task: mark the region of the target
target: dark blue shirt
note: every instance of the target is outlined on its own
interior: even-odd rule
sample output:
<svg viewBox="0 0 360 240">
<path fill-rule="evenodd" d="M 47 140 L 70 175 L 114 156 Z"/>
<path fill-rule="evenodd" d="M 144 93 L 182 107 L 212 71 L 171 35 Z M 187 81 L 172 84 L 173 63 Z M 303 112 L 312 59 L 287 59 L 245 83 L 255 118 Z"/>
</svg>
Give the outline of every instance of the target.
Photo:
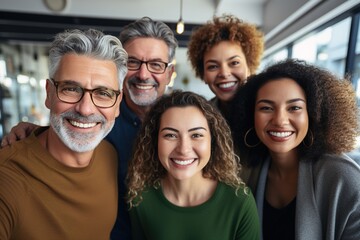
<svg viewBox="0 0 360 240">
<path fill-rule="evenodd" d="M 118 210 L 117 219 L 114 227 L 111 234 L 111 240 L 122 240 L 131 239 L 130 234 L 131 233 L 130 226 L 130 221 L 125 200 L 126 189 L 125 184 L 125 179 L 127 172 L 128 163 L 131 158 L 134 142 L 138 134 L 141 124 L 140 119 L 130 110 L 125 101 L 125 99 L 123 99 L 120 106 L 120 115 L 115 119 L 115 123 L 113 128 L 106 138 L 110 142 L 111 142 L 116 149 L 118 154 L 118 185 L 119 189 Z"/>
</svg>

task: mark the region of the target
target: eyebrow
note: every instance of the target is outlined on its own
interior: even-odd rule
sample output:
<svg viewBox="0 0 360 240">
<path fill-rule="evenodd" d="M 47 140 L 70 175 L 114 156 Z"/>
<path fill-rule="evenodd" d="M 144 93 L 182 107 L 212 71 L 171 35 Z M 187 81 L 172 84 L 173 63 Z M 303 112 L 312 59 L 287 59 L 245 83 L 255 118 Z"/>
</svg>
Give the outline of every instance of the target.
<svg viewBox="0 0 360 240">
<path fill-rule="evenodd" d="M 303 99 L 301 98 L 294 98 L 296 99 L 291 99 L 286 101 L 287 105 L 288 104 L 300 101 L 305 103 L 307 102 Z M 266 99 L 260 99 L 260 100 L 256 102 L 256 104 L 263 103 L 274 104 L 274 101 L 273 101 Z"/>
<path fill-rule="evenodd" d="M 242 58 L 241 57 L 240 55 L 235 55 L 233 56 L 232 56 L 226 59 L 227 61 L 230 60 L 231 60 L 238 57 L 238 58 Z M 215 60 L 211 59 L 207 61 L 204 63 L 213 62 L 218 62 Z"/>
<path fill-rule="evenodd" d="M 147 59 L 146 62 L 151 61 L 155 61 L 168 62 L 163 60 L 164 59 L 158 58 L 150 58 L 152 59 Z M 133 56 L 129 56 L 128 59 L 139 60 L 140 61 L 144 61 L 142 60 L 141 60 Z"/>
<path fill-rule="evenodd" d="M 71 84 L 78 86 L 85 89 L 85 87 L 81 84 L 78 82 L 74 80 L 61 80 L 63 81 L 58 81 L 58 83 Z M 94 88 L 91 90 L 98 89 L 103 89 L 116 90 L 116 87 L 115 89 L 111 87 L 109 87 L 102 85 L 96 85 L 95 88 Z"/>
<path fill-rule="evenodd" d="M 173 131 L 175 132 L 179 132 L 179 130 L 169 127 L 164 127 L 164 128 L 159 131 L 161 132 L 167 130 Z M 196 128 L 192 128 L 187 131 L 190 132 L 198 130 L 203 130 L 207 131 L 207 129 L 203 127 L 194 127 Z"/>
</svg>

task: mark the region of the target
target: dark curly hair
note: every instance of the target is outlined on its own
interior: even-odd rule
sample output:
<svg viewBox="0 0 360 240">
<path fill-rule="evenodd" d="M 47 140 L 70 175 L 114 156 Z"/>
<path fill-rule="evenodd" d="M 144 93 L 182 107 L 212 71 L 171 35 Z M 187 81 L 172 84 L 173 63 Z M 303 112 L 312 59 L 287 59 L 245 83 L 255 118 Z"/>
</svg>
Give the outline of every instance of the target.
<svg viewBox="0 0 360 240">
<path fill-rule="evenodd" d="M 132 159 L 129 164 L 127 177 L 128 195 L 128 201 L 130 208 L 139 204 L 142 199 L 141 195 L 145 188 L 151 186 L 158 187 L 161 178 L 165 176 L 166 170 L 162 165 L 158 157 L 158 143 L 157 141 L 161 118 L 164 112 L 168 109 L 174 107 L 182 107 L 193 106 L 198 108 L 204 115 L 207 120 L 211 134 L 211 155 L 208 163 L 203 170 L 203 176 L 223 182 L 238 189 L 240 187 L 245 185 L 239 176 L 241 168 L 238 158 L 234 153 L 230 129 L 226 121 L 214 106 L 201 96 L 191 92 L 184 92 L 177 90 L 171 94 L 162 96 L 150 110 L 145 119 L 138 138 L 135 144 L 136 148 Z"/>
<path fill-rule="evenodd" d="M 237 92 L 231 104 L 233 113 L 233 118 L 229 121 L 235 140 L 235 144 L 239 147 L 240 151 L 267 154 L 267 149 L 265 145 L 261 144 L 251 149 L 245 146 L 244 140 L 245 132 L 254 127 L 254 117 L 255 103 L 258 90 L 266 83 L 270 81 L 282 78 L 289 78 L 294 80 L 301 86 L 305 93 L 309 122 L 309 130 L 311 130 L 313 137 L 309 131 L 304 140 L 306 143 L 298 146 L 300 158 L 310 160 L 316 160 L 321 155 L 326 153 L 335 154 L 351 151 L 355 146 L 356 137 L 359 135 L 358 110 L 355 92 L 351 83 L 348 79 L 341 79 L 336 76 L 327 70 L 311 65 L 303 61 L 293 59 L 289 59 L 272 65 L 261 73 L 250 77 L 248 82 Z M 260 142 L 255 134 L 249 134 L 253 136 L 247 136 L 247 142 L 253 143 Z M 259 163 L 252 158 L 250 165 L 255 165 Z M 313 145 L 308 146 L 313 141 Z"/>
<path fill-rule="evenodd" d="M 232 15 L 224 15 L 220 17 L 214 17 L 213 20 L 198 28 L 192 33 L 188 47 L 187 55 L 195 72 L 196 76 L 203 79 L 204 73 L 204 56 L 206 52 L 221 41 L 225 41 L 238 42 L 244 52 L 251 75 L 255 73 L 260 63 L 263 52 L 264 46 L 263 33 L 258 30 L 255 25 L 246 23 Z"/>
</svg>

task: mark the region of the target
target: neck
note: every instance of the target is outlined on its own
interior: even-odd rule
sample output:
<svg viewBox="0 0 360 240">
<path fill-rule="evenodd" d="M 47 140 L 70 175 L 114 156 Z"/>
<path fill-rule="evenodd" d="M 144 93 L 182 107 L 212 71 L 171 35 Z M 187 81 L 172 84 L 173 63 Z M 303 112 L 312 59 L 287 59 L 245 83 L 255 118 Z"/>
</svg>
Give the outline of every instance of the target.
<svg viewBox="0 0 360 240">
<path fill-rule="evenodd" d="M 291 152 L 284 154 L 271 154 L 271 165 L 269 171 L 273 174 L 277 175 L 281 178 L 286 178 L 286 176 L 292 176 L 297 175 L 299 164 L 299 159 L 298 155 L 296 151 L 291 151 Z"/>
<path fill-rule="evenodd" d="M 288 205 L 295 198 L 297 194 L 298 172 L 299 164 L 299 160 L 297 154 L 288 154 L 276 155 L 272 154 L 272 158 L 271 165 L 268 172 L 267 177 L 265 197 L 268 202 L 272 206 L 276 208 L 282 208 Z"/>
<path fill-rule="evenodd" d="M 208 178 L 204 178 L 200 181 L 195 182 L 193 181 L 186 181 L 170 179 L 169 177 L 165 177 L 162 181 L 162 188 L 164 196 L 172 203 L 175 205 L 185 207 L 196 206 L 201 204 L 205 202 L 210 199 L 213 194 L 215 190 L 217 185 L 217 181 Z"/>
<path fill-rule="evenodd" d="M 126 103 L 130 110 L 134 112 L 139 119 L 143 122 L 146 115 L 149 111 L 151 107 L 151 105 L 144 106 L 140 106 L 133 103 L 132 101 L 125 97 L 125 99 Z"/>
<path fill-rule="evenodd" d="M 75 152 L 70 149 L 62 142 L 54 131 L 50 128 L 39 135 L 39 139 L 42 146 L 47 149 L 47 150 L 57 161 L 66 166 L 77 168 L 85 167 L 89 165 L 93 154 L 93 151 L 86 152 L 82 153 Z"/>
</svg>

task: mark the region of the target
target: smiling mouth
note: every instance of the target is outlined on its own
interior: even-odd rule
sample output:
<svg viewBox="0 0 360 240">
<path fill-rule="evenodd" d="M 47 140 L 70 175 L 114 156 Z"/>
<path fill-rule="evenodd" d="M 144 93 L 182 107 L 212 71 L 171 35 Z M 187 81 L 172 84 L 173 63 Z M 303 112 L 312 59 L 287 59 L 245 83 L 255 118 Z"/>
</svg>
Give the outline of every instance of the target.
<svg viewBox="0 0 360 240">
<path fill-rule="evenodd" d="M 78 128 L 82 128 L 84 129 L 91 128 L 97 125 L 97 123 L 84 123 L 78 122 L 74 120 L 69 120 L 69 123 L 73 126 L 77 127 Z"/>
<path fill-rule="evenodd" d="M 153 86 L 155 85 L 145 85 L 133 84 L 133 85 L 136 89 L 143 90 L 149 90 L 155 87 Z"/>
<path fill-rule="evenodd" d="M 184 166 L 192 164 L 196 159 L 195 158 L 193 159 L 186 160 L 172 159 L 173 162 L 179 165 Z"/>
<path fill-rule="evenodd" d="M 282 132 L 269 131 L 269 133 L 268 131 L 269 135 L 280 138 L 285 138 L 290 136 L 294 133 L 290 131 Z"/>
<path fill-rule="evenodd" d="M 225 82 L 227 83 L 222 83 L 218 84 L 218 87 L 221 89 L 228 89 L 234 87 L 236 84 L 236 82 Z"/>
</svg>

